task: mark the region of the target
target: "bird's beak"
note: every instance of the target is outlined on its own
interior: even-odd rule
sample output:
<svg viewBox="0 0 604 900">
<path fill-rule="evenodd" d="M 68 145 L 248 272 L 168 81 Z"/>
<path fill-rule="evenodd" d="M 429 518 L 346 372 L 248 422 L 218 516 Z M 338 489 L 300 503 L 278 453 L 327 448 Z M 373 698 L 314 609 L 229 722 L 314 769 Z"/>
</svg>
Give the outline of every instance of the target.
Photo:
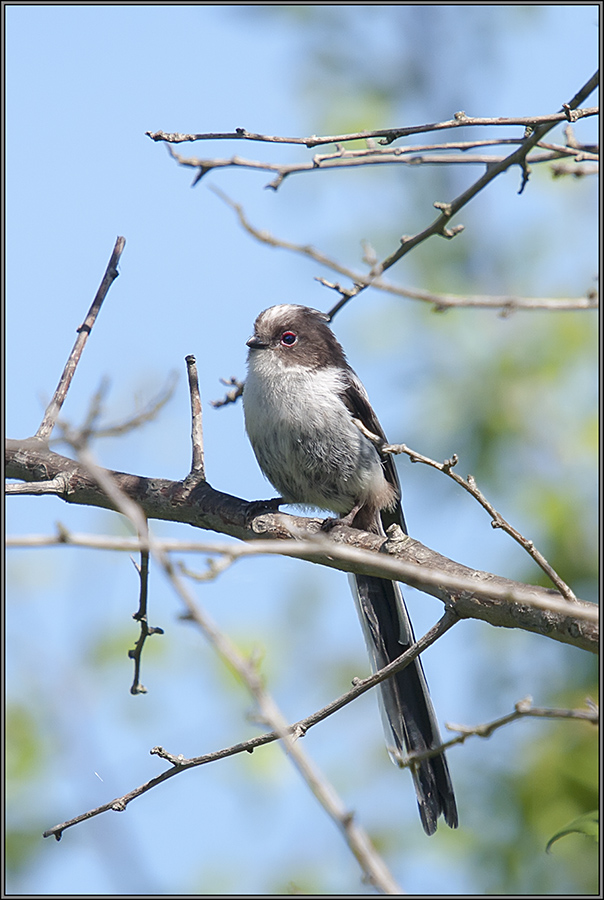
<svg viewBox="0 0 604 900">
<path fill-rule="evenodd" d="M 257 335 L 252 335 L 245 344 L 251 349 L 262 349 L 267 348 L 268 344 L 260 339 Z"/>
</svg>

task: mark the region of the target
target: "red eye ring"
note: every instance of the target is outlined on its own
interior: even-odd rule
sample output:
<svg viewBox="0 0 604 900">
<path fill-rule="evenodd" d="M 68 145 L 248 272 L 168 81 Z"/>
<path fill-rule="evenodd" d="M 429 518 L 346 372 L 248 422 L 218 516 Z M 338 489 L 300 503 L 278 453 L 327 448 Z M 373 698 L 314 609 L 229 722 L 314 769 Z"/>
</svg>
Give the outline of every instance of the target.
<svg viewBox="0 0 604 900">
<path fill-rule="evenodd" d="M 290 347 L 294 346 L 297 342 L 297 336 L 294 332 L 290 331 L 284 331 L 281 337 L 281 344 L 286 347 Z"/>
</svg>

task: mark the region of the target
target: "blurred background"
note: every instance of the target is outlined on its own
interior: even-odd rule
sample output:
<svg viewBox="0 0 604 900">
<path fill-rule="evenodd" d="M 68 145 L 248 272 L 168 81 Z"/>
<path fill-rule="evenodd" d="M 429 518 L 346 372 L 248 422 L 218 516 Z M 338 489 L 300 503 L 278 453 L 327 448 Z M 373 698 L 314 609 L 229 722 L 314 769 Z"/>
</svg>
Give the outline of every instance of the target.
<svg viewBox="0 0 604 900">
<path fill-rule="evenodd" d="M 197 356 L 202 391 L 207 476 L 213 487 L 250 500 L 271 495 L 244 435 L 241 404 L 212 409 L 225 390 L 218 379 L 245 375 L 246 340 L 259 310 L 282 301 L 329 309 L 337 296 L 314 279 L 344 280 L 308 259 L 255 242 L 209 187 L 214 184 L 243 206 L 252 223 L 285 240 L 311 245 L 359 270 L 365 239 L 381 258 L 434 219 L 433 201 L 450 201 L 482 173 L 480 166 L 381 167 L 294 175 L 276 192 L 264 189 L 271 175 L 240 169 L 215 170 L 191 190 L 194 170 L 179 167 L 145 131 L 230 132 L 236 129 L 297 137 L 449 120 L 459 109 L 474 117 L 552 114 L 574 95 L 598 66 L 598 6 L 566 5 L 236 6 L 9 6 L 6 15 L 6 428 L 13 439 L 34 434 L 120 233 L 127 241 L 119 272 L 89 341 L 62 413 L 77 426 L 104 376 L 110 379 L 104 422 L 124 419 L 160 391 L 172 371 L 180 376 L 173 399 L 154 422 L 125 436 L 96 442 L 93 449 L 101 465 L 136 474 L 181 479 L 190 462 L 189 404 L 183 357 Z M 146 644 L 141 675 L 149 694 L 132 696 L 129 651 L 137 638 L 138 577 L 127 554 L 63 548 L 9 551 L 7 568 L 7 892 L 15 894 L 371 893 L 341 837 L 275 744 L 181 775 L 133 802 L 121 816 L 110 812 L 67 831 L 60 843 L 40 837 L 45 829 L 123 794 L 165 768 L 149 751 L 155 744 L 192 757 L 258 734 L 250 698 L 189 622 L 163 576 L 151 574 L 150 622 L 166 631 Z M 458 453 L 460 474 L 470 473 L 502 514 L 536 544 L 582 599 L 597 600 L 597 324 L 594 312 L 433 311 L 429 306 L 369 289 L 340 312 L 333 325 L 389 436 L 439 460 Z M 378 846 L 407 893 L 596 893 L 597 848 L 583 835 L 571 835 L 544 852 L 546 841 L 569 821 L 596 806 L 597 743 L 594 728 L 586 723 L 525 720 L 448 753 L 462 824 L 428 839 L 421 829 L 410 776 L 387 758 L 375 696 L 368 694 L 307 734 L 303 744 Z M 400 285 L 436 291 L 578 298 L 597 285 L 597 191 L 595 178 L 553 177 L 548 165 L 534 168 L 522 196 L 518 169 L 499 177 L 455 218 L 466 230 L 452 241 L 432 238 L 388 273 Z M 194 587 L 198 602 L 244 651 L 260 653 L 265 681 L 289 721 L 298 720 L 340 694 L 369 667 L 346 576 L 293 560 L 270 558 L 240 562 L 212 583 Z M 579 706 L 598 689 L 596 662 L 589 655 L 538 636 L 463 621 L 425 654 L 424 663 L 441 724 L 490 722 L 529 694 L 537 705 Z M 546 583 L 527 555 L 491 524 L 477 504 L 443 475 L 398 457 L 406 517 L 413 537 L 468 566 L 535 583 Z M 62 504 L 57 498 L 14 497 L 7 502 L 8 534 L 52 533 L 60 521 L 71 531 L 120 535 L 130 530 L 118 514 Z M 238 141 L 179 145 L 183 156 L 307 161 L 315 150 Z M 443 612 L 438 600 L 405 589 L 418 635 Z M 152 522 L 155 535 L 187 539 L 212 537 L 177 524 Z M 583 119 L 574 126 L 578 141 L 596 140 L 596 120 Z M 454 138 L 503 137 L 502 130 L 469 129 Z M 547 137 L 563 142 L 563 126 Z"/>
</svg>

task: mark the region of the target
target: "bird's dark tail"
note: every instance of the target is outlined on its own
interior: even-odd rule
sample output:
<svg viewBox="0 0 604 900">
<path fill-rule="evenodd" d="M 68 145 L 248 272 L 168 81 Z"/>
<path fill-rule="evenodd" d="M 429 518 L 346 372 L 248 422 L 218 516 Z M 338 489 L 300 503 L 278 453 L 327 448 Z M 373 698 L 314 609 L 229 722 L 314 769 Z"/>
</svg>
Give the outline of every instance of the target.
<svg viewBox="0 0 604 900">
<path fill-rule="evenodd" d="M 382 712 L 388 744 L 395 762 L 397 753 L 425 751 L 439 745 L 441 738 L 422 665 L 419 657 L 404 669 L 379 685 Z M 398 657 L 416 641 L 399 584 L 374 577 L 360 575 L 352 577 L 360 617 L 374 670 L 381 669 Z M 422 825 L 428 836 L 436 831 L 438 817 L 443 814 L 447 824 L 454 829 L 459 823 L 454 793 L 445 756 L 441 755 L 421 761 L 412 771 Z"/>
</svg>

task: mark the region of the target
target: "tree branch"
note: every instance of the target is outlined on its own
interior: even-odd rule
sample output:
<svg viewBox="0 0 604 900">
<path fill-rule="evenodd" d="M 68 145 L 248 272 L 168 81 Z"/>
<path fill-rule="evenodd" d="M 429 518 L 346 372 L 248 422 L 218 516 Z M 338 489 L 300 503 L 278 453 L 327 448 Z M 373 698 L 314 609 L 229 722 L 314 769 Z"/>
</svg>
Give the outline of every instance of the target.
<svg viewBox="0 0 604 900">
<path fill-rule="evenodd" d="M 353 419 L 354 423 L 364 435 L 375 444 L 381 454 L 389 454 L 393 455 L 406 454 L 410 459 L 412 463 L 420 462 L 443 472 L 471 495 L 491 515 L 491 527 L 501 529 L 519 543 L 541 568 L 564 597 L 570 601 L 576 601 L 576 597 L 571 589 L 558 574 L 547 560 L 534 545 L 533 541 L 526 538 L 508 522 L 502 516 L 479 489 L 473 476 L 469 474 L 466 480 L 453 471 L 459 460 L 456 454 L 442 464 L 434 460 L 408 448 L 405 444 L 390 444 L 385 440 L 369 431 L 359 419 Z"/>
<path fill-rule="evenodd" d="M 342 297 L 327 314 L 332 319 L 343 306 L 369 286 L 375 278 L 380 276 L 414 248 L 436 234 L 451 240 L 463 229 L 463 225 L 450 226 L 451 219 L 496 177 L 515 165 L 521 167 L 522 177 L 519 193 L 523 191 L 528 181 L 530 172 L 527 158 L 529 153 L 558 122 L 565 120 L 572 122 L 585 115 L 586 111 L 579 109 L 580 105 L 598 86 L 600 76 L 597 71 L 568 103 L 562 104 L 562 110 L 553 116 L 535 118 L 522 123 L 527 127 L 522 145 L 506 157 L 487 166 L 485 173 L 451 202 L 435 201 L 433 205 L 440 210 L 439 216 L 428 226 L 414 235 L 401 237 L 399 247 L 381 262 L 374 265 L 368 276 L 348 290 L 334 285 Z M 389 129 L 379 132 L 366 132 L 338 137 L 340 141 L 364 138 L 373 138 L 380 134 L 383 138 L 382 143 L 388 144 L 400 137 L 420 131 L 431 131 L 471 124 L 511 124 L 505 120 L 472 120 L 463 113 L 457 113 L 454 120 L 410 129 Z M 237 129 L 234 135 L 213 135 L 214 139 L 232 137 L 286 143 L 303 143 L 310 147 L 322 143 L 333 143 L 335 138 L 320 138 L 298 139 L 269 137 L 261 135 L 252 135 L 243 129 Z M 207 139 L 209 135 L 169 135 L 146 132 L 154 140 L 165 140 L 169 142 L 194 139 Z M 196 160 L 182 163 L 194 165 L 199 169 L 197 181 L 207 172 L 212 161 Z M 168 145 L 169 152 L 176 158 L 180 159 Z M 597 108 L 592 108 L 588 114 L 596 114 Z M 262 164 L 246 163 L 256 168 Z M 232 164 L 229 160 L 219 164 Z"/>
<path fill-rule="evenodd" d="M 207 174 L 214 169 L 236 167 L 276 173 L 276 177 L 264 186 L 276 191 L 288 176 L 312 171 L 374 166 L 379 165 L 442 165 L 467 164 L 490 166 L 500 163 L 506 157 L 471 154 L 466 153 L 471 147 L 486 144 L 523 144 L 524 138 L 497 141 L 481 142 L 465 142 L 466 146 L 456 145 L 464 152 L 453 155 L 450 151 L 455 145 L 430 145 L 408 148 L 378 148 L 355 151 L 340 150 L 331 154 L 315 155 L 311 161 L 287 164 L 273 163 L 234 156 L 225 159 L 185 157 L 177 153 L 168 145 L 168 152 L 179 165 L 197 169 L 198 173 L 193 182 L 193 187 Z M 533 153 L 527 159 L 527 163 L 533 165 L 555 161 L 569 156 L 581 161 L 588 159 L 597 161 L 598 156 L 563 147 Z M 442 148 L 448 151 L 439 155 L 435 151 Z"/>
<path fill-rule="evenodd" d="M 147 629 L 147 587 L 149 547 L 161 565 L 174 590 L 187 609 L 187 617 L 197 624 L 223 661 L 237 673 L 256 701 L 261 719 L 274 729 L 276 736 L 284 745 L 288 755 L 322 806 L 339 827 L 368 880 L 385 893 L 400 894 L 400 890 L 382 859 L 377 853 L 364 829 L 354 822 L 352 813 L 348 812 L 333 788 L 318 769 L 296 743 L 285 719 L 265 687 L 254 660 L 243 655 L 226 635 L 220 631 L 195 601 L 182 579 L 178 577 L 166 555 L 149 533 L 141 509 L 121 489 L 111 474 L 101 470 L 81 451 L 85 467 L 115 506 L 132 520 L 139 533 L 139 540 L 142 544 L 141 589 L 139 609 L 135 617 L 142 621 L 141 636 L 134 651 L 128 655 L 135 660 L 135 680 L 131 691 L 136 694 L 145 691 L 138 679 L 141 653 L 146 637 L 159 629 Z M 194 452 L 191 474 L 199 484 L 199 454 L 201 437 L 199 392 L 194 358 L 187 358 L 191 393 L 193 426 L 192 433 Z M 430 644 L 457 619 L 448 611 L 444 616 L 448 623 L 431 630 Z M 111 803 L 112 810 L 124 810 L 126 805 L 125 798 Z M 54 834 L 58 841 L 66 825 L 51 830 L 43 836 Z M 69 822 L 73 824 L 91 816 L 87 813 Z M 395 671 L 392 667 L 382 673 L 382 680 Z M 422 648 L 421 644 L 410 648 L 417 656 Z M 411 654 L 399 666 L 407 664 L 415 657 Z"/>
<path fill-rule="evenodd" d="M 296 751 L 298 738 L 304 736 L 311 728 L 397 672 L 403 669 L 455 624 L 457 617 L 450 611 L 446 611 L 442 619 L 401 656 L 379 671 L 364 679 L 356 679 L 353 687 L 343 695 L 312 714 L 292 725 L 284 724 L 282 729 L 269 732 L 225 749 L 189 759 L 168 752 L 160 747 L 152 748 L 151 755 L 157 755 L 171 763 L 172 768 L 122 796 L 74 818 L 53 827 L 44 832 L 43 837 L 53 836 L 59 841 L 65 829 L 109 810 L 123 811 L 131 801 L 164 781 L 188 769 L 196 767 L 243 752 L 253 752 L 257 747 L 282 739 L 288 746 L 288 752 Z M 352 814 L 338 815 L 342 826 L 349 830 L 353 827 Z M 238 672 L 242 661 L 248 670 L 251 664 L 239 658 L 238 651 L 233 649 L 236 655 L 234 661 Z M 255 673 L 249 681 L 250 685 L 260 681 Z M 202 616 L 202 626 L 205 633 L 208 626 L 207 620 Z M 255 685 L 253 691 L 255 695 L 258 689 Z M 246 682 L 250 675 L 249 670 L 246 676 Z M 233 661 L 228 653 L 229 663 Z M 218 650 L 222 655 L 222 646 Z"/>
<path fill-rule="evenodd" d="M 134 677 L 130 692 L 135 695 L 148 692 L 140 680 L 140 672 L 143 648 L 147 638 L 154 634 L 164 634 L 163 628 L 157 627 L 149 627 L 148 622 L 147 605 L 149 573 L 149 550 L 144 548 L 141 552 L 141 563 L 139 564 L 132 560 L 139 575 L 140 583 L 139 606 L 137 612 L 133 614 L 133 618 L 140 623 L 140 635 L 134 648 L 128 652 L 128 657 L 134 661 Z"/>
<path fill-rule="evenodd" d="M 590 722 L 595 726 L 599 726 L 599 709 L 588 697 L 585 709 L 540 708 L 532 706 L 532 697 L 527 697 L 516 703 L 513 712 L 487 723 L 471 726 L 446 723 L 446 727 L 451 731 L 460 732 L 455 737 L 430 750 L 410 754 L 398 760 L 398 764 L 402 768 L 410 767 L 423 759 L 434 757 L 448 750 L 454 746 L 463 744 L 470 737 L 490 738 L 495 731 L 504 726 L 522 718 L 574 719 Z"/>
<path fill-rule="evenodd" d="M 452 605 L 460 617 L 482 619 L 496 626 L 522 628 L 597 653 L 596 607 L 588 603 L 567 604 L 558 592 L 526 585 L 466 567 L 435 552 L 409 537 L 385 541 L 383 537 L 338 525 L 325 543 L 300 550 L 299 539 L 309 538 L 316 542 L 321 520 L 269 512 L 249 521 L 250 503 L 215 490 L 205 481 L 190 491 L 180 482 L 142 477 L 119 472 L 109 472 L 112 482 L 139 506 L 146 517 L 181 522 L 248 541 L 261 538 L 279 542 L 294 538 L 286 553 L 345 571 L 401 580 Z M 113 509 L 115 505 L 82 465 L 41 447 L 38 441 L 7 441 L 6 471 L 8 476 L 34 482 L 38 478 L 47 482 L 50 492 L 67 502 Z M 362 560 L 352 552 L 355 548 L 366 553 Z M 7 491 L 16 486 L 23 494 L 23 485 L 7 485 Z"/>
<path fill-rule="evenodd" d="M 262 142 L 306 145 L 309 149 L 324 144 L 383 138 L 382 144 L 389 144 L 396 139 L 414 134 L 469 126 L 515 126 L 534 127 L 546 124 L 555 124 L 562 121 L 575 121 L 580 118 L 598 114 L 598 108 L 578 109 L 571 107 L 550 115 L 527 117 L 471 117 L 462 112 L 457 112 L 454 118 L 443 122 L 413 126 L 319 137 L 315 135 L 306 138 L 263 135 L 249 132 L 243 128 L 237 128 L 234 132 L 189 134 L 157 132 L 144 132 L 151 140 L 175 143 L 208 140 L 244 140 Z M 596 83 L 577 104 L 581 103 L 597 86 L 597 72 Z"/>
<path fill-rule="evenodd" d="M 597 290 L 589 290 L 584 297 L 568 298 L 547 298 L 514 296 L 462 295 L 436 293 L 415 288 L 405 288 L 391 283 L 381 277 L 353 270 L 307 244 L 302 245 L 277 238 L 264 229 L 260 229 L 251 224 L 242 207 L 213 184 L 208 188 L 222 199 L 236 214 L 242 227 L 252 236 L 262 243 L 306 256 L 350 279 L 353 284 L 363 284 L 394 295 L 431 304 L 439 312 L 452 308 L 482 308 L 499 309 L 506 315 L 516 310 L 574 310 L 597 309 L 599 305 Z M 213 406 L 220 406 L 227 402 L 233 402 L 241 395 L 242 389 L 228 393 L 226 400 L 214 402 Z M 342 293 L 340 285 L 332 284 L 321 278 L 316 278 L 319 282 Z M 228 384 L 241 385 L 234 377 Z"/>
<path fill-rule="evenodd" d="M 78 335 L 53 397 L 47 408 L 42 422 L 35 437 L 42 441 L 48 440 L 56 422 L 87 340 L 102 304 L 113 282 L 118 275 L 117 266 L 125 245 L 125 238 L 118 237 L 112 254 L 106 270 L 96 295 L 84 321 L 77 329 Z"/>
</svg>

